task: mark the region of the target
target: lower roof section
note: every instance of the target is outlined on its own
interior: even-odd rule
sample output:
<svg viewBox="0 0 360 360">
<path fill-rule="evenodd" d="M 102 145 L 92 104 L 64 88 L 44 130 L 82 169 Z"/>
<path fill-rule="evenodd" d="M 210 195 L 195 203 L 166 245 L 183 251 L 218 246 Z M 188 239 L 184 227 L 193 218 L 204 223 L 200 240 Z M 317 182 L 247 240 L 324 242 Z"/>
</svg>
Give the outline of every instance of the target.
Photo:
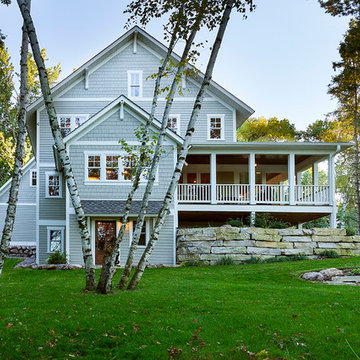
<svg viewBox="0 0 360 360">
<path fill-rule="evenodd" d="M 118 214 L 120 215 L 124 213 L 126 202 L 125 200 L 83 200 L 82 204 L 86 215 L 99 214 Z M 158 214 L 161 208 L 162 201 L 149 201 L 147 212 L 147 214 Z M 138 214 L 141 208 L 142 201 L 133 201 L 130 212 L 132 214 Z"/>
</svg>

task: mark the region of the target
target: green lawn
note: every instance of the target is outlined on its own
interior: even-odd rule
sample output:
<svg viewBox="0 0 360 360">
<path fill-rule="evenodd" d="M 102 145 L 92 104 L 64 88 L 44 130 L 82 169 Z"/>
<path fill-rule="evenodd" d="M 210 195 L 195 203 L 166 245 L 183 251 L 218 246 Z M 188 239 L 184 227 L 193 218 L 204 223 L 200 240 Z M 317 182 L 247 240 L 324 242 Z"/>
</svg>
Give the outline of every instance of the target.
<svg viewBox="0 0 360 360">
<path fill-rule="evenodd" d="M 360 358 L 360 287 L 326 285 L 309 283 L 299 279 L 298 275 L 305 271 L 324 268 L 360 266 L 360 258 L 318 260 L 281 263 L 206 267 L 187 267 L 172 269 L 147 269 L 138 290 L 134 292 L 115 292 L 107 296 L 81 292 L 84 284 L 84 271 L 41 271 L 13 269 L 16 260 L 8 260 L 0 284 L 0 359 L 70 359 L 75 358 L 98 359 L 169 359 L 169 353 L 180 359 L 262 359 L 266 358 L 289 359 L 357 359 L 349 344 Z M 243 345 L 248 352 L 258 353 L 263 350 L 269 353 L 252 357 L 241 349 Z"/>
</svg>

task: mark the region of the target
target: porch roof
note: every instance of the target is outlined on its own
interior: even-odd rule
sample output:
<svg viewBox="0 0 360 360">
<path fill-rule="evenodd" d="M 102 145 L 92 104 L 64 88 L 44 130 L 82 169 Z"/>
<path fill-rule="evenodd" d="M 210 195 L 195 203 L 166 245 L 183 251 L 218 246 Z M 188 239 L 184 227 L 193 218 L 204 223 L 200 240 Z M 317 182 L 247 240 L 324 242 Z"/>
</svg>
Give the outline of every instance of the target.
<svg viewBox="0 0 360 360">
<path fill-rule="evenodd" d="M 112 215 L 118 214 L 120 215 L 124 213 L 125 206 L 126 202 L 125 200 L 83 200 L 82 204 L 86 215 L 96 214 L 100 215 L 101 214 L 114 214 Z M 149 201 L 148 209 L 146 214 L 158 214 L 162 205 L 162 201 Z M 138 214 L 140 210 L 142 201 L 133 201 L 130 213 L 133 214 Z"/>
</svg>

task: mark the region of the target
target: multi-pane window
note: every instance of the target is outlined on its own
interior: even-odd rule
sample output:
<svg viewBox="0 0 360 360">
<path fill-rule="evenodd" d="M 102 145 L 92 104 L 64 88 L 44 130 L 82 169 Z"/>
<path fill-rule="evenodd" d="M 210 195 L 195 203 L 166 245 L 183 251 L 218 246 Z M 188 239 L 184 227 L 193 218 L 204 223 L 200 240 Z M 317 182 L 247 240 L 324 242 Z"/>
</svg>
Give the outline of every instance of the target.
<svg viewBox="0 0 360 360">
<path fill-rule="evenodd" d="M 223 139 L 223 118 L 219 116 L 211 116 L 209 119 L 209 139 Z"/>
<path fill-rule="evenodd" d="M 123 174 L 124 180 L 131 180 L 134 174 L 135 169 L 135 165 L 133 161 L 130 156 L 125 156 L 123 160 Z"/>
<path fill-rule="evenodd" d="M 35 170 L 31 170 L 30 175 L 30 186 L 32 187 L 36 187 L 37 183 L 37 171 Z"/>
<path fill-rule="evenodd" d="M 101 178 L 101 157 L 97 155 L 93 156 L 93 155 L 89 156 L 88 157 L 88 180 L 100 180 Z"/>
<path fill-rule="evenodd" d="M 179 131 L 179 116 L 177 115 L 170 115 L 167 122 L 167 127 L 176 133 L 180 132 Z"/>
<path fill-rule="evenodd" d="M 138 246 L 146 246 L 147 244 L 147 223 L 148 222 L 144 221 L 141 232 L 138 244 Z M 133 224 L 133 232 L 135 231 L 136 225 L 136 221 L 134 221 Z"/>
<path fill-rule="evenodd" d="M 46 197 L 49 197 L 58 198 L 62 196 L 62 187 L 60 174 L 56 173 L 46 173 L 47 182 Z"/>
<path fill-rule="evenodd" d="M 140 71 L 129 71 L 128 74 L 128 88 L 129 86 L 128 93 L 129 97 L 141 97 L 142 95 L 142 72 Z"/>
<path fill-rule="evenodd" d="M 106 157 L 106 180 L 118 180 L 119 170 L 119 166 L 118 161 L 119 157 L 118 156 L 108 155 Z"/>
<path fill-rule="evenodd" d="M 62 252 L 63 250 L 63 233 L 64 229 L 62 228 L 49 228 L 47 229 L 48 233 L 47 232 L 48 240 L 48 252 L 51 253 L 58 252 Z"/>
<path fill-rule="evenodd" d="M 61 115 L 57 117 L 59 118 L 58 119 L 61 133 L 63 137 L 67 136 L 69 133 L 78 127 L 84 122 L 88 119 L 88 115 Z"/>
</svg>

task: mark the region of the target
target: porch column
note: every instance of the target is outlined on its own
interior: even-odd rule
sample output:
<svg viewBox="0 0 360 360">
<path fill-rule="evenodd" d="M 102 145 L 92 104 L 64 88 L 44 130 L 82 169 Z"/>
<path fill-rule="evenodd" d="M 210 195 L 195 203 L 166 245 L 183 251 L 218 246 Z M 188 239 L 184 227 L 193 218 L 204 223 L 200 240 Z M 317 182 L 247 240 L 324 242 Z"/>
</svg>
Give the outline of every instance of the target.
<svg viewBox="0 0 360 360">
<path fill-rule="evenodd" d="M 335 180 L 334 161 L 334 155 L 332 154 L 329 155 L 328 164 L 328 174 L 329 194 L 329 201 L 330 205 L 336 205 L 335 202 Z"/>
<path fill-rule="evenodd" d="M 249 178 L 250 190 L 250 194 L 249 201 L 250 199 L 250 204 L 255 204 L 255 178 L 256 174 L 255 163 L 255 155 L 254 153 L 250 153 L 249 156 L 249 162 L 248 164 L 249 168 L 248 173 L 249 171 Z"/>
<path fill-rule="evenodd" d="M 312 165 L 312 181 L 313 185 L 318 186 L 319 184 L 319 167 L 317 162 Z"/>
<path fill-rule="evenodd" d="M 294 205 L 295 203 L 295 155 L 293 154 L 289 154 L 288 157 L 288 173 L 289 193 L 289 203 L 290 205 Z"/>
<path fill-rule="evenodd" d="M 211 153 L 210 158 L 210 175 L 211 193 L 211 202 L 212 204 L 216 204 L 217 203 L 216 198 L 216 153 Z"/>
</svg>

